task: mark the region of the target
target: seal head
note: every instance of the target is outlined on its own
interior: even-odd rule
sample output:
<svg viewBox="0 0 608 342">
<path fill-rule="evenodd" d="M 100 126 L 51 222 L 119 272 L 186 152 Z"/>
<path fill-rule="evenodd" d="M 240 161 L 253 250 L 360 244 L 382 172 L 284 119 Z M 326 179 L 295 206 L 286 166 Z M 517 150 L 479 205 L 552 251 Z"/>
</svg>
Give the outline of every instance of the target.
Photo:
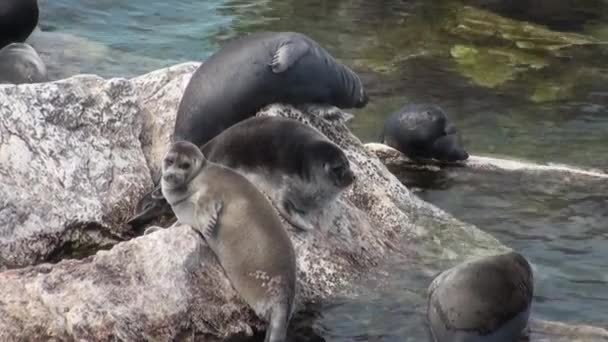
<svg viewBox="0 0 608 342">
<path fill-rule="evenodd" d="M 421 161 L 428 159 L 434 159 L 441 162 L 454 162 L 468 159 L 468 154 L 459 141 L 456 128 L 441 108 L 435 105 L 411 104 L 405 106 L 390 116 L 385 122 L 381 137 L 381 142 L 402 152 L 410 159 Z"/>
</svg>

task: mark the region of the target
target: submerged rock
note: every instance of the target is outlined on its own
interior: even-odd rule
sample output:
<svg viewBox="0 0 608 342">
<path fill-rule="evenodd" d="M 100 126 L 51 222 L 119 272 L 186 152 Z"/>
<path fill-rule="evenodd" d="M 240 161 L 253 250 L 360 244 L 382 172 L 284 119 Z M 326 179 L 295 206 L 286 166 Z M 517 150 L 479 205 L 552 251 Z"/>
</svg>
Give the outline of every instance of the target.
<svg viewBox="0 0 608 342">
<path fill-rule="evenodd" d="M 188 227 L 179 226 L 116 244 L 132 235 L 124 224 L 140 197 L 152 187 L 152 178 L 166 147 L 182 92 L 197 63 L 186 63 L 129 80 L 121 79 L 104 80 L 94 76 L 80 76 L 52 83 L 15 86 L 0 86 L 0 196 L 0 268 L 28 267 L 0 272 L 0 340 L 140 340 L 222 339 L 235 334 L 248 334 L 264 325 L 238 297 L 203 240 Z M 299 120 L 316 128 L 344 149 L 358 178 L 354 186 L 343 194 L 331 209 L 335 215 L 332 226 L 308 233 L 299 232 L 284 222 L 296 250 L 298 272 L 297 307 L 314 302 L 325 302 L 336 296 L 349 296 L 359 291 L 360 278 L 376 277 L 375 282 L 384 281 L 378 271 L 384 259 L 394 252 L 409 260 L 432 264 L 434 260 L 458 262 L 472 256 L 494 254 L 508 249 L 491 236 L 470 225 L 463 223 L 412 194 L 345 126 L 346 114 L 334 108 L 302 111 L 290 106 L 271 105 L 257 115 L 279 115 Z M 63 260 L 55 264 L 39 263 L 56 259 L 69 248 L 83 248 L 89 256 L 81 260 Z M 98 250 L 117 244 L 109 251 Z"/>
</svg>

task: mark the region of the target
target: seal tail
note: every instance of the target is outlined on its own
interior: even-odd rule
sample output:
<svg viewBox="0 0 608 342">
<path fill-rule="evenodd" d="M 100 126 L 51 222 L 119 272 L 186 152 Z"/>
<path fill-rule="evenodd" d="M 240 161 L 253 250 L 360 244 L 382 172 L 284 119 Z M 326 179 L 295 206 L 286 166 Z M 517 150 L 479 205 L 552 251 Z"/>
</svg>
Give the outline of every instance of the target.
<svg viewBox="0 0 608 342">
<path fill-rule="evenodd" d="M 289 320 L 289 310 L 287 305 L 276 305 L 271 314 L 269 325 L 266 334 L 264 342 L 286 342 L 287 329 Z"/>
</svg>

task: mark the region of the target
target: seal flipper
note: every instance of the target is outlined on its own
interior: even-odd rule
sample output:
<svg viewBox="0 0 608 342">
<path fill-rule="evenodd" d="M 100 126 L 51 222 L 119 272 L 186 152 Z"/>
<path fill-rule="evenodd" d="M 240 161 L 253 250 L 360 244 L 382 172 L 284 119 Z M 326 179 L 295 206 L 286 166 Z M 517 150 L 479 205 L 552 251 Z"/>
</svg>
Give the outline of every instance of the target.
<svg viewBox="0 0 608 342">
<path fill-rule="evenodd" d="M 287 329 L 289 320 L 289 310 L 285 304 L 276 304 L 271 313 L 268 327 L 266 333 L 264 342 L 286 342 Z"/>
<path fill-rule="evenodd" d="M 295 40 L 290 40 L 281 44 L 274 54 L 270 65 L 273 72 L 278 74 L 285 71 L 299 60 L 303 56 L 309 51 L 309 46 L 305 41 L 301 40 L 293 41 Z"/>
<path fill-rule="evenodd" d="M 217 200 L 209 205 L 209 209 L 207 212 L 201 213 L 197 216 L 197 221 L 203 223 L 204 221 L 204 225 L 201 225 L 199 232 L 207 242 L 211 241 L 217 237 L 218 230 L 220 217 L 224 204 L 222 200 Z"/>
<path fill-rule="evenodd" d="M 151 191 L 145 194 L 137 204 L 136 209 L 136 214 L 127 221 L 127 224 L 136 229 L 145 224 L 162 216 L 173 212 L 171 207 L 163 196 L 159 185 Z"/>
<path fill-rule="evenodd" d="M 308 231 L 314 230 L 314 226 L 302 216 L 306 214 L 300 211 L 295 207 L 291 201 L 287 200 L 283 200 L 281 205 L 277 206 L 279 213 L 284 217 L 286 221 L 293 225 L 297 228 L 301 230 Z"/>
</svg>

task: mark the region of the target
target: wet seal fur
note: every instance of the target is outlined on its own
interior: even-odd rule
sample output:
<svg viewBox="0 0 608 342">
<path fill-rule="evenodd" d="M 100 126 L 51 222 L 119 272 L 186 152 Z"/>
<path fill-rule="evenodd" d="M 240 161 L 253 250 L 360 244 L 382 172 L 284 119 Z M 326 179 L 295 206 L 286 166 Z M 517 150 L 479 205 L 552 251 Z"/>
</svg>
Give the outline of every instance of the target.
<svg viewBox="0 0 608 342">
<path fill-rule="evenodd" d="M 220 164 L 235 170 L 243 175 L 259 189 L 270 197 L 283 217 L 294 226 L 302 230 L 311 230 L 321 226 L 319 220 L 323 213 L 336 199 L 339 195 L 355 181 L 355 176 L 350 167 L 350 162 L 342 150 L 317 130 L 296 120 L 279 117 L 252 117 L 234 125 L 213 139 L 202 148 L 203 153 L 209 161 Z M 144 196 L 137 205 L 136 214 L 129 222 L 132 226 L 139 226 L 168 212 L 169 208 L 157 188 Z"/>
<path fill-rule="evenodd" d="M 11 43 L 0 50 L 0 84 L 7 83 L 12 84 L 39 83 L 48 81 L 47 68 L 34 48 L 27 44 L 23 43 Z"/>
<path fill-rule="evenodd" d="M 21 43 L 26 41 L 38 23 L 39 17 L 39 9 L 37 0 L 2 0 L 0 3 L 0 49 L 11 43 Z"/>
<path fill-rule="evenodd" d="M 503 254 L 475 259 L 463 263 L 445 271 L 435 278 L 429 287 L 428 295 L 427 318 L 435 342 L 511 342 L 518 341 L 528 324 L 534 288 L 532 270 L 527 260 L 520 253 L 510 252 Z"/>
<path fill-rule="evenodd" d="M 235 289 L 260 317 L 269 322 L 265 342 L 285 342 L 288 324 L 292 314 L 295 292 L 296 276 L 295 253 L 290 239 L 269 202 L 247 179 L 233 170 L 206 160 L 198 147 L 188 142 L 183 141 L 172 144 L 163 161 L 161 183 L 162 193 L 176 214 L 178 222 L 189 225 L 202 236 L 216 256 Z"/>
<path fill-rule="evenodd" d="M 200 66 L 191 78 L 180 103 L 173 134 L 173 141 L 184 140 L 202 146 L 227 128 L 247 118 L 255 115 L 261 108 L 273 103 L 283 103 L 297 105 L 309 103 L 331 105 L 341 108 L 363 108 L 368 103 L 368 96 L 358 75 L 345 65 L 338 62 L 323 48 L 311 38 L 296 32 L 260 32 L 238 38 L 227 43 Z"/>
<path fill-rule="evenodd" d="M 438 105 L 408 104 L 389 116 L 384 125 L 380 142 L 396 149 L 403 153 L 409 158 L 416 161 L 422 161 L 426 159 L 433 159 L 443 162 L 454 162 L 467 160 L 469 156 L 459 142 L 456 127 L 451 123 L 446 114 Z"/>
</svg>

